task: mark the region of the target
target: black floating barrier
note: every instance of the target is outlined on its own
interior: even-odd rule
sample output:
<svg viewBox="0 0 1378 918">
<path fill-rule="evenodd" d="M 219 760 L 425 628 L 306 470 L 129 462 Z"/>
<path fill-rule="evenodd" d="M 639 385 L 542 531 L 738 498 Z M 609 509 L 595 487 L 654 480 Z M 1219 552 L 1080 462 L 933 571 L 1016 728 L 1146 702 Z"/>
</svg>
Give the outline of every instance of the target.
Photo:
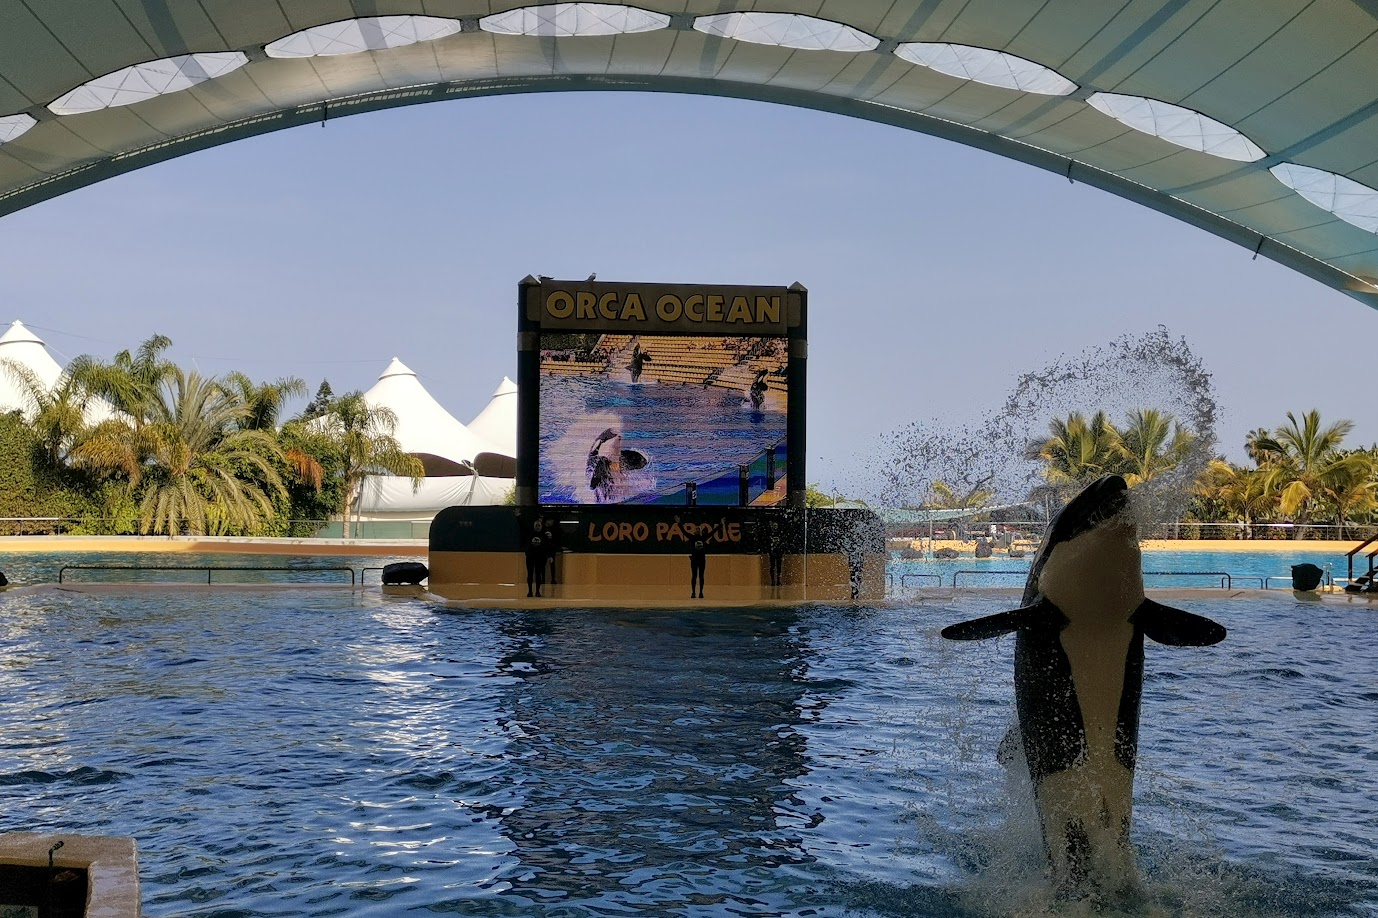
<svg viewBox="0 0 1378 918">
<path fill-rule="evenodd" d="M 349 574 L 351 587 L 356 584 L 356 575 L 353 568 L 344 566 L 295 567 L 287 566 L 190 566 L 160 565 L 88 565 L 76 564 L 62 566 L 59 570 L 58 584 L 63 584 L 66 573 L 70 570 L 128 571 L 204 571 L 206 575 L 206 583 L 211 585 L 213 573 L 217 571 L 314 573 L 327 572 L 345 572 Z"/>
</svg>

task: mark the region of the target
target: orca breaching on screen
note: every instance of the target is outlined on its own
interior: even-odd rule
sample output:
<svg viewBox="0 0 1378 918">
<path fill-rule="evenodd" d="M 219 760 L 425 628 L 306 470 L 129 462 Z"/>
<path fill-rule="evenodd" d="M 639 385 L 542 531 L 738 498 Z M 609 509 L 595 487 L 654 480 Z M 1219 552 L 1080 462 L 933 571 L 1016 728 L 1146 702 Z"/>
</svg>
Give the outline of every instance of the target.
<svg viewBox="0 0 1378 918">
<path fill-rule="evenodd" d="M 1008 763 L 1022 753 L 1029 772 L 1053 880 L 1059 896 L 1077 898 L 1133 895 L 1140 887 L 1129 839 L 1143 674 L 1145 637 L 1169 646 L 1209 646 L 1224 639 L 1225 627 L 1206 618 L 1157 603 L 1144 595 L 1141 554 L 1124 478 L 1111 475 L 1088 486 L 1053 519 L 1031 569 L 1019 609 L 945 627 L 943 637 L 955 640 L 977 640 L 1016 633 L 1014 672 L 1017 719 L 1001 746 L 1001 760 Z"/>
</svg>

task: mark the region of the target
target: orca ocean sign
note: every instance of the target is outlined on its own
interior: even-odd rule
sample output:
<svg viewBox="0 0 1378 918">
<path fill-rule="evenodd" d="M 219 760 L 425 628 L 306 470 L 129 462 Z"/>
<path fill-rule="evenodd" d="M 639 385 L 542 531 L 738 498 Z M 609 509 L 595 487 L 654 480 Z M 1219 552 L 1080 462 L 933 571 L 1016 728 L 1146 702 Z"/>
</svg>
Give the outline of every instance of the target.
<svg viewBox="0 0 1378 918">
<path fill-rule="evenodd" d="M 523 281 L 519 298 L 518 503 L 523 504 L 647 504 L 677 506 L 772 507 L 790 504 L 792 490 L 803 494 L 803 428 L 806 290 L 801 286 L 751 286 L 554 280 L 545 277 Z"/>
</svg>

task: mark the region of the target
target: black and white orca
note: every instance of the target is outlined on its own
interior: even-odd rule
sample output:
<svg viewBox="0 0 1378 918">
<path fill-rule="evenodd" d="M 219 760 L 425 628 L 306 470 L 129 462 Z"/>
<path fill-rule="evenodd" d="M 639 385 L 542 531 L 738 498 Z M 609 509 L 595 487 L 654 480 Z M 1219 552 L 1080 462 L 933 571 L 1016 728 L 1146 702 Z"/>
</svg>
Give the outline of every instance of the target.
<svg viewBox="0 0 1378 918">
<path fill-rule="evenodd" d="M 1020 749 L 1027 764 L 1053 880 L 1059 896 L 1101 898 L 1132 894 L 1140 885 L 1129 840 L 1143 675 L 1145 637 L 1170 646 L 1209 646 L 1224 640 L 1225 628 L 1209 619 L 1147 599 L 1143 587 L 1141 554 L 1124 478 L 1109 475 L 1088 486 L 1053 519 L 1029 573 L 1020 609 L 946 627 L 941 635 L 952 640 L 977 640 L 1016 633 L 1014 677 L 1018 722 L 1001 746 L 1002 760 L 1014 758 Z"/>
<path fill-rule="evenodd" d="M 586 469 L 590 488 L 598 503 L 619 502 L 624 496 L 624 471 L 640 471 L 649 463 L 645 453 L 631 449 L 622 449 L 622 434 L 612 428 L 607 428 L 595 439 L 588 453 Z"/>
</svg>

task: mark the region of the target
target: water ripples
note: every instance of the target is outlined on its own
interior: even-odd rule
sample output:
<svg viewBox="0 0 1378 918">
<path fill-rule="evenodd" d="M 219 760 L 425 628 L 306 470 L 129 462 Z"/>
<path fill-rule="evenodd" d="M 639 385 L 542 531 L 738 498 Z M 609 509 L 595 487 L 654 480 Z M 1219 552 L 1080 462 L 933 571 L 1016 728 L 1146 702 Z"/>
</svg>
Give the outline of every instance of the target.
<svg viewBox="0 0 1378 918">
<path fill-rule="evenodd" d="M 807 608 L 764 612 L 575 611 L 458 613 L 370 594 L 290 592 L 137 596 L 42 592 L 0 596 L 0 829 L 125 834 L 138 838 L 146 915 L 393 915 L 413 909 L 481 916 L 704 915 L 1001 915 L 1049 910 L 1037 828 L 1018 776 L 1008 777 L 993 755 L 1012 714 L 1011 639 L 958 647 L 937 637 L 940 626 L 1002 608 L 997 600 L 884 609 Z M 1377 716 L 1371 663 L 1346 648 L 1366 646 L 1369 622 L 1363 612 L 1278 600 L 1192 604 L 1232 629 L 1225 645 L 1204 652 L 1149 646 L 1134 838 L 1157 910 L 1190 915 L 1348 915 L 1378 912 Z"/>
</svg>

